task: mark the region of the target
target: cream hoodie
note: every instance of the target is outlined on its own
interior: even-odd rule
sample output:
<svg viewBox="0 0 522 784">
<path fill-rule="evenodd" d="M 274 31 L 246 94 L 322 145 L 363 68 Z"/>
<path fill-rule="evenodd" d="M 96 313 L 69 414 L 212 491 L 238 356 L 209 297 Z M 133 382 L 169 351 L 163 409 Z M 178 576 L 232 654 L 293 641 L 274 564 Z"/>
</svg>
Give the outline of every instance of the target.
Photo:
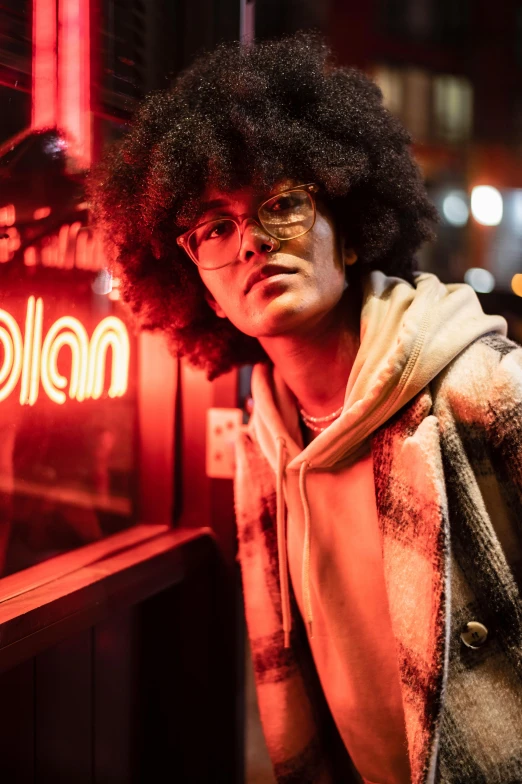
<svg viewBox="0 0 522 784">
<path fill-rule="evenodd" d="M 389 620 L 378 533 L 369 436 L 432 380 L 452 360 L 474 340 L 489 332 L 507 333 L 505 319 L 484 314 L 473 290 L 464 284 L 443 285 L 434 274 L 418 273 L 414 286 L 377 271 L 367 277 L 364 287 L 359 350 L 349 376 L 342 415 L 303 449 L 296 400 L 275 369 L 265 363 L 255 366 L 252 379 L 254 410 L 251 423 L 260 447 L 276 475 L 278 548 L 285 647 L 289 645 L 291 620 L 289 592 L 290 575 L 299 607 L 309 630 L 311 648 L 322 685 L 343 739 L 365 781 L 391 784 L 406 781 L 407 752 L 399 748 L 405 741 L 396 656 Z"/>
</svg>

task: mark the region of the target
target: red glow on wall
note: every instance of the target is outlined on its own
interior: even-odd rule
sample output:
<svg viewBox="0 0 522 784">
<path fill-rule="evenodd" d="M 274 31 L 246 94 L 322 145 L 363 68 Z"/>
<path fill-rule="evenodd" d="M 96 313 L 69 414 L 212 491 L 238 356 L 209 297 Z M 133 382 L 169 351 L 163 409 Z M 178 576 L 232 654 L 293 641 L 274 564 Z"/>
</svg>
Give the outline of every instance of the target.
<svg viewBox="0 0 522 784">
<path fill-rule="evenodd" d="M 91 161 L 90 104 L 90 67 L 89 44 L 89 0 L 59 0 L 59 49 L 58 72 L 59 98 L 58 125 L 65 129 L 70 139 L 70 152 L 81 168 L 89 168 Z"/>
</svg>

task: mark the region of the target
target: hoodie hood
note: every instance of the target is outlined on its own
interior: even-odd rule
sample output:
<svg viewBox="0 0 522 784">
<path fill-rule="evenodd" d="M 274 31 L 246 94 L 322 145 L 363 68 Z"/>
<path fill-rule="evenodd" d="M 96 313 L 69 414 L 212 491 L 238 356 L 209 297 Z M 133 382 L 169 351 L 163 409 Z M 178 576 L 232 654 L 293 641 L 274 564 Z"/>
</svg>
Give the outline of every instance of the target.
<svg viewBox="0 0 522 784">
<path fill-rule="evenodd" d="M 277 371 L 267 364 L 259 364 L 253 369 L 252 390 L 255 403 L 252 424 L 261 447 L 273 470 L 277 471 L 277 438 L 284 437 L 290 460 L 286 465 L 287 470 L 298 470 L 302 461 L 307 461 L 309 469 L 325 469 L 339 467 L 351 460 L 363 442 L 429 383 L 458 355 L 476 339 L 491 332 L 507 335 L 507 325 L 504 317 L 485 314 L 473 289 L 466 284 L 443 284 L 434 274 L 418 273 L 413 286 L 399 278 L 387 276 L 376 270 L 365 279 L 360 326 L 360 346 L 348 379 L 343 410 L 340 417 L 314 439 L 303 451 L 300 447 L 299 422 L 295 399 Z"/>
<path fill-rule="evenodd" d="M 291 621 L 287 553 L 285 479 L 291 473 L 297 473 L 304 521 L 304 540 L 302 558 L 302 592 L 305 620 L 312 636 L 312 609 L 310 595 L 310 541 L 312 524 L 307 493 L 306 476 L 309 471 L 344 468 L 353 463 L 369 436 L 426 386 L 458 355 L 475 340 L 488 333 L 495 332 L 506 335 L 508 326 L 502 317 L 485 315 L 473 289 L 465 284 L 444 284 L 433 274 L 417 273 L 413 285 L 399 278 L 387 276 L 375 270 L 365 278 L 360 325 L 360 346 L 348 379 L 343 409 L 340 417 L 303 449 L 296 400 L 276 369 L 270 364 L 256 364 L 252 378 L 254 408 L 251 424 L 260 447 L 276 475 L 278 553 L 285 646 L 289 646 Z"/>
</svg>

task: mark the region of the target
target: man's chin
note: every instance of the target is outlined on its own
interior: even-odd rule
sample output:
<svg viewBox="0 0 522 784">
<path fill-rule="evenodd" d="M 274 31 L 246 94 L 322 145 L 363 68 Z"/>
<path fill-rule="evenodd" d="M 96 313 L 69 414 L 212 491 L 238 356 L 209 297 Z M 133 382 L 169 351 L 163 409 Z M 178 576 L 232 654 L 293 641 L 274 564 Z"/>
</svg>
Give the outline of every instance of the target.
<svg viewBox="0 0 522 784">
<path fill-rule="evenodd" d="M 291 309 L 287 307 L 266 309 L 273 312 L 264 312 L 262 322 L 257 325 L 254 336 L 260 340 L 264 338 L 268 339 L 280 337 L 289 336 L 300 329 L 306 321 L 306 314 L 303 313 L 302 308 L 296 309 Z"/>
</svg>

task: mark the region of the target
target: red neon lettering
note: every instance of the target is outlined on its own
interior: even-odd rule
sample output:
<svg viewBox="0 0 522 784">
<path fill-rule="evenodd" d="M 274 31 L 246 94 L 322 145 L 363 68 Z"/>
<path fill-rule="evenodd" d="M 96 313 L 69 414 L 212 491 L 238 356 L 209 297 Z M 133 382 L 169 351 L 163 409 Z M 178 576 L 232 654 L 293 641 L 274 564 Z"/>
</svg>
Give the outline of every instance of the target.
<svg viewBox="0 0 522 784">
<path fill-rule="evenodd" d="M 44 238 L 39 246 L 28 246 L 24 252 L 24 262 L 26 266 L 36 266 L 39 260 L 43 266 L 67 269 L 77 268 L 93 271 L 105 268 L 107 264 L 102 243 L 98 234 L 93 233 L 89 227 L 82 226 L 80 221 L 75 221 L 71 225 L 67 224 L 62 225 L 58 233 Z M 16 240 L 12 240 L 11 244 L 5 252 L 11 254 L 3 260 L 2 253 L 2 244 L 0 244 L 0 261 L 12 259 L 14 243 L 18 249 L 20 243 L 20 239 L 17 232 Z"/>
<path fill-rule="evenodd" d="M 13 226 L 16 220 L 16 210 L 14 204 L 8 204 L 0 208 L 0 226 L 8 227 Z"/>
<path fill-rule="evenodd" d="M 46 207 L 42 207 L 37 209 L 33 212 L 33 219 L 35 220 L 39 220 L 43 219 L 47 217 L 51 214 L 51 208 L 47 206 Z"/>
<path fill-rule="evenodd" d="M 7 312 L 0 309 L 0 343 L 3 348 L 3 361 L 0 367 L 0 401 L 5 400 L 13 391 L 20 379 L 20 404 L 33 406 L 38 398 L 40 382 L 49 399 L 58 404 L 63 404 L 67 397 L 64 390 L 68 387 L 68 397 L 80 401 L 90 397 L 98 400 L 103 394 L 107 351 L 110 347 L 112 351 L 111 377 L 108 393 L 110 397 L 122 396 L 127 391 L 130 348 L 127 330 L 121 320 L 113 316 L 103 319 L 96 327 L 90 340 L 84 326 L 74 317 L 64 316 L 53 323 L 44 338 L 42 334 L 44 304 L 42 299 L 30 296 L 27 303 L 24 339 L 16 320 Z M 71 369 L 69 382 L 58 370 L 58 355 L 65 345 L 71 350 Z"/>
<path fill-rule="evenodd" d="M 11 260 L 16 252 L 20 247 L 21 242 L 19 233 L 17 229 L 13 227 L 11 227 L 4 231 L 0 239 L 0 262 L 6 262 Z"/>
</svg>

